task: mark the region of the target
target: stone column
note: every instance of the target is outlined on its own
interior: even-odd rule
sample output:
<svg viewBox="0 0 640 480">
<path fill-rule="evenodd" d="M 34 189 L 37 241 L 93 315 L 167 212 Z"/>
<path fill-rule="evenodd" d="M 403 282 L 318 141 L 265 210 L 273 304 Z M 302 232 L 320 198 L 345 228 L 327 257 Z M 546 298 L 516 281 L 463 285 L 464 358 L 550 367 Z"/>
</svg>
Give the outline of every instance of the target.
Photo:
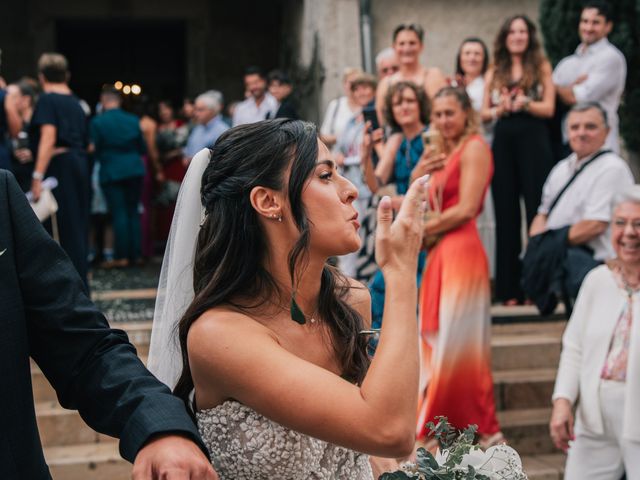
<svg viewBox="0 0 640 480">
<path fill-rule="evenodd" d="M 359 12 L 359 0 L 325 0 L 321 1 L 305 0 L 301 22 L 300 37 L 300 66 L 304 69 L 318 69 L 314 62 L 319 63 L 321 75 L 316 75 L 317 84 L 314 105 L 307 109 L 307 118 L 320 123 L 330 100 L 342 94 L 341 78 L 343 70 L 347 67 L 361 67 L 362 56 L 361 51 Z"/>
</svg>

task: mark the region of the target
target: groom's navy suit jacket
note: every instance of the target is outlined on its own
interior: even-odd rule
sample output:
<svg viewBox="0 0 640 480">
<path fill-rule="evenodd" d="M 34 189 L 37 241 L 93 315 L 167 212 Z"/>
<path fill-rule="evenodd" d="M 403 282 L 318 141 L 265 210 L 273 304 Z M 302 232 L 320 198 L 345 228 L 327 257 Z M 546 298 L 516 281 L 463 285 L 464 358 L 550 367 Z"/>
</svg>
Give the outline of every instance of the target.
<svg viewBox="0 0 640 480">
<path fill-rule="evenodd" d="M 171 395 L 170 390 L 147 371 L 123 331 L 110 329 L 106 320 L 89 299 L 80 278 L 65 253 L 48 235 L 37 220 L 13 176 L 4 170 L 0 170 L 0 379 L 2 386 L 0 397 L 0 478 L 38 480 L 51 478 L 44 459 L 36 423 L 31 382 L 29 356 L 34 359 L 53 386 L 63 407 L 78 410 L 85 421 L 97 431 L 120 438 L 120 452 L 125 459 L 133 461 L 138 451 L 153 434 L 174 432 L 192 438 L 204 450 L 196 429 L 181 400 Z"/>
</svg>

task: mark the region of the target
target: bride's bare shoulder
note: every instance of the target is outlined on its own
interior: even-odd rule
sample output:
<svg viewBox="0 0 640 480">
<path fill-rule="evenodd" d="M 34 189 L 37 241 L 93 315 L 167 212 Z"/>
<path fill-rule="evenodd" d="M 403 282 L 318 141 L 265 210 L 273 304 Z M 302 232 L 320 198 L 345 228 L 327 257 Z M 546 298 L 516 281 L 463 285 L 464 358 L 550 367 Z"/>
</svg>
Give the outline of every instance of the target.
<svg viewBox="0 0 640 480">
<path fill-rule="evenodd" d="M 232 343 L 238 339 L 253 337 L 264 338 L 264 339 L 273 338 L 272 331 L 254 319 L 248 314 L 226 306 L 219 306 L 208 310 L 195 320 L 189 329 L 188 338 L 188 344 L 189 350 L 196 349 L 213 341 L 222 344 Z"/>
</svg>

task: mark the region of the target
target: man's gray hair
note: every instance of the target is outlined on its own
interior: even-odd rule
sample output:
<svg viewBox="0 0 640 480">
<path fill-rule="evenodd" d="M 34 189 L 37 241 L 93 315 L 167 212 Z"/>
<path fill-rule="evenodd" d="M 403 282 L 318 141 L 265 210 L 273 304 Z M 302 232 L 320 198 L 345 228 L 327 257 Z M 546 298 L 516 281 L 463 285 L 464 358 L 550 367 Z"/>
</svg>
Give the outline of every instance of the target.
<svg viewBox="0 0 640 480">
<path fill-rule="evenodd" d="M 224 103 L 224 99 L 222 93 L 216 90 L 209 90 L 197 96 L 195 100 L 196 102 L 201 101 L 211 110 L 216 112 L 220 112 Z"/>
<path fill-rule="evenodd" d="M 583 102 L 575 104 L 570 110 L 569 113 L 574 112 L 583 112 L 592 109 L 596 109 L 601 115 L 604 124 L 606 128 L 609 128 L 609 124 L 608 117 L 607 113 L 600 103 L 593 101 L 588 102 Z"/>
<path fill-rule="evenodd" d="M 627 187 L 621 191 L 615 194 L 612 199 L 612 211 L 621 204 L 624 203 L 632 203 L 640 206 L 640 184 L 634 184 L 634 185 Z"/>
<path fill-rule="evenodd" d="M 394 58 L 396 55 L 395 50 L 391 47 L 387 47 L 379 52 L 376 56 L 375 59 L 376 66 L 380 66 L 378 65 L 384 60 Z"/>
</svg>

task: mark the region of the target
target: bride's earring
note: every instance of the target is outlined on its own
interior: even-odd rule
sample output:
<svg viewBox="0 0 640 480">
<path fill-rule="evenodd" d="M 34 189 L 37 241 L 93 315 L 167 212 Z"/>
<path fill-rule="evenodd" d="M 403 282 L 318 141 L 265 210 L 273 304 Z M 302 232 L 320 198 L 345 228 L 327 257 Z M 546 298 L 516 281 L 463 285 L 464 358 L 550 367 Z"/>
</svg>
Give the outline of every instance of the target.
<svg viewBox="0 0 640 480">
<path fill-rule="evenodd" d="M 293 292 L 291 300 L 290 312 L 292 320 L 301 325 L 304 325 L 306 322 L 306 318 L 304 314 L 298 305 L 295 298 L 296 294 Z"/>
</svg>

